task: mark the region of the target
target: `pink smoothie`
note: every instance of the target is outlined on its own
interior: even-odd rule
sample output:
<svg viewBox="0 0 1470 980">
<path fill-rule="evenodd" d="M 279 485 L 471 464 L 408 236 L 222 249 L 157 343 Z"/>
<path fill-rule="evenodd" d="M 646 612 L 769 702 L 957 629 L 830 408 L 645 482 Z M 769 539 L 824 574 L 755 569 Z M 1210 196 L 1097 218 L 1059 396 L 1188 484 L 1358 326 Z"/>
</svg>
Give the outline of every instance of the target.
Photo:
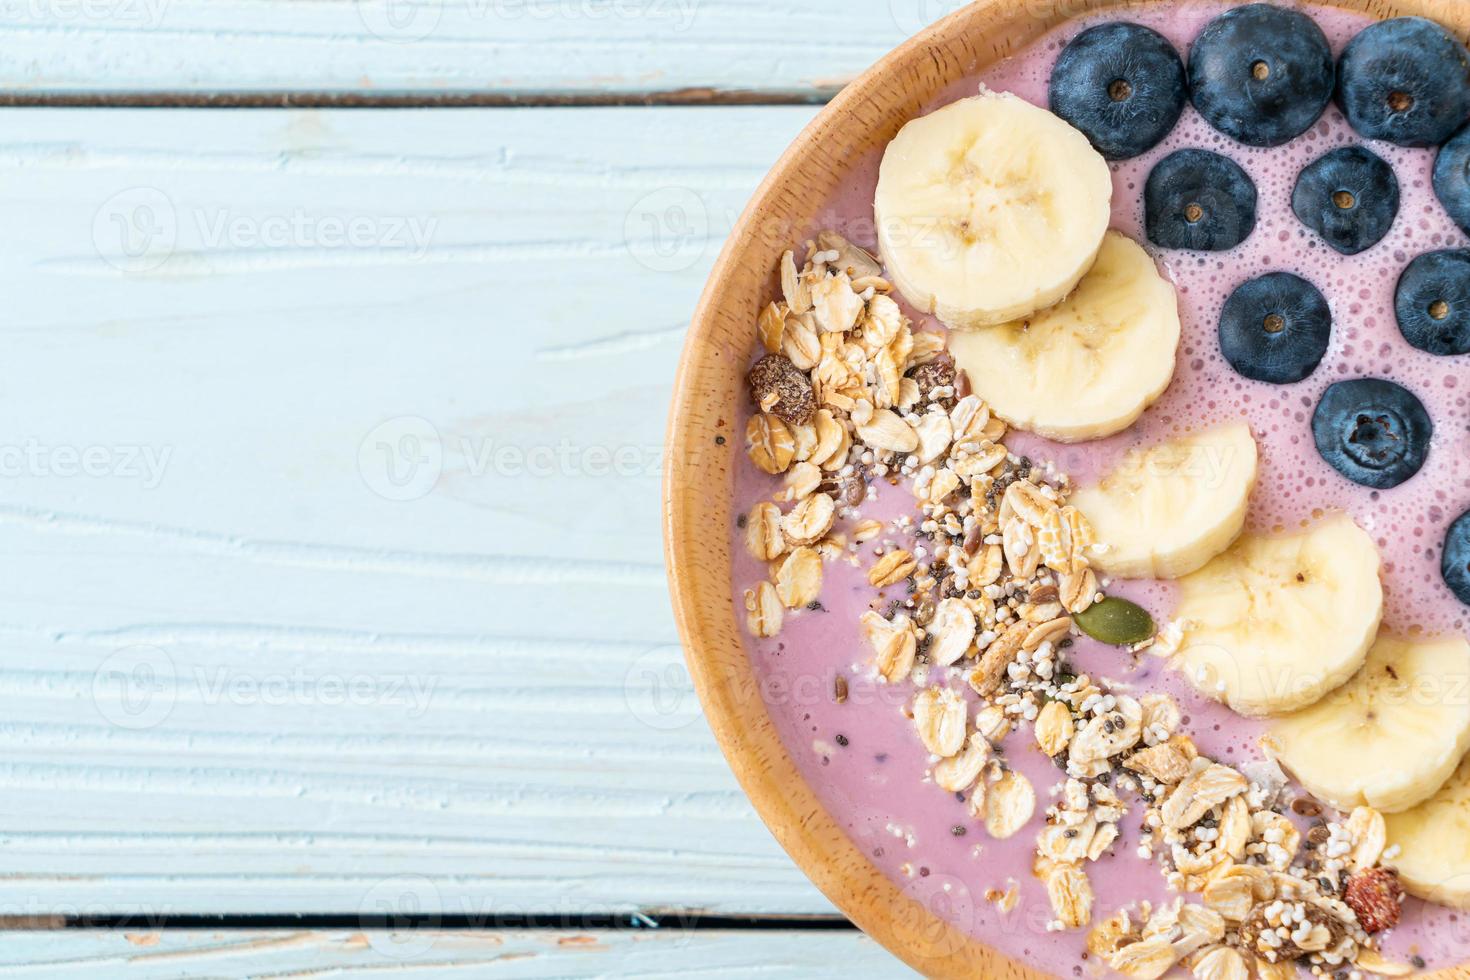
<svg viewBox="0 0 1470 980">
<path fill-rule="evenodd" d="M 1394 167 L 1402 187 L 1402 210 L 1388 239 L 1357 257 L 1344 257 L 1324 245 L 1292 215 L 1289 195 L 1303 166 L 1335 147 L 1359 142 L 1334 106 L 1312 132 L 1283 148 L 1242 148 L 1214 131 L 1190 108 L 1166 142 L 1141 158 L 1114 165 L 1114 227 L 1142 242 L 1142 187 L 1154 163 L 1179 147 L 1203 147 L 1227 154 L 1250 172 L 1261 194 L 1258 227 L 1243 247 L 1220 255 L 1153 251 L 1178 289 L 1184 331 L 1176 376 L 1168 393 L 1129 431 L 1104 442 L 1067 447 L 1013 432 L 1006 440 L 1012 451 L 1049 462 L 1082 484 L 1102 472 L 1127 449 L 1226 419 L 1248 418 L 1261 444 L 1261 479 L 1252 501 L 1250 524 L 1260 530 L 1295 529 L 1327 510 L 1345 510 L 1376 538 L 1383 552 L 1388 627 L 1407 633 L 1465 632 L 1470 612 L 1444 587 L 1438 552 L 1449 524 L 1470 506 L 1470 432 L 1463 358 L 1439 358 L 1411 349 L 1396 330 L 1394 287 L 1406 263 L 1423 251 L 1465 245 L 1465 237 L 1443 212 L 1429 184 L 1434 152 L 1369 144 Z M 904 710 L 915 692 L 908 686 L 886 687 L 872 681 L 857 617 L 902 594 L 875 601 L 863 571 L 840 562 L 828 566 L 821 611 L 791 613 L 778 639 L 750 642 L 750 652 L 786 746 L 819 796 L 877 867 L 936 912 L 1006 954 L 1059 977 L 1104 975 L 1106 967 L 1086 957 L 1085 932 L 1049 933 L 1050 903 L 1031 870 L 1035 836 L 1064 776 L 1036 749 L 1027 727 L 1006 743 L 1006 761 L 1029 777 L 1039 793 L 1035 823 L 1008 842 L 991 841 L 955 797 L 922 780 L 929 761 Z M 1359 375 L 1393 378 L 1419 394 L 1437 425 L 1433 451 L 1424 472 L 1397 490 L 1375 493 L 1347 482 L 1318 457 L 1310 432 L 1311 413 L 1328 384 Z M 1313 378 L 1285 389 L 1242 379 L 1220 356 L 1215 335 L 1222 303 L 1238 285 L 1268 271 L 1291 271 L 1317 284 L 1332 305 L 1335 323 L 1331 350 Z M 1082 640 L 1070 654 L 1074 667 L 1130 692 L 1168 691 L 1177 697 L 1201 752 L 1237 766 L 1258 759 L 1259 727 L 1200 697 L 1160 662 Z M 1134 802 L 1115 853 L 1090 869 L 1099 900 L 1094 922 L 1127 904 L 1169 898 L 1157 866 L 1136 856 L 1139 806 Z M 1418 954 L 1434 969 L 1470 960 L 1470 926 L 1456 913 L 1412 902 L 1384 951 L 1403 960 Z M 972 94 L 982 84 L 1045 105 L 1048 78 L 1059 51 L 1094 18 L 1065 25 L 1017 56 L 956 86 L 934 105 Z M 879 156 L 855 164 L 845 191 L 819 211 L 812 227 L 834 229 L 873 249 L 872 199 Z M 1126 18 L 1158 29 L 1186 55 L 1189 43 L 1226 5 L 1208 1 L 1130 10 Z M 1134 598 L 1166 622 L 1173 599 L 1164 582 L 1113 583 L 1109 593 Z M 1326 8 L 1306 7 L 1338 50 L 1370 20 Z M 741 594 L 768 573 L 745 553 L 742 531 L 733 530 L 734 602 L 742 620 Z M 909 487 L 882 484 L 862 516 L 885 520 L 914 507 Z M 775 492 L 778 481 L 742 465 L 735 489 L 740 512 Z M 1017 884 L 1022 901 L 1003 915 L 985 896 Z M 837 704 L 832 690 L 839 675 L 849 683 L 847 703 Z M 916 328 L 940 329 L 917 316 Z"/>
</svg>

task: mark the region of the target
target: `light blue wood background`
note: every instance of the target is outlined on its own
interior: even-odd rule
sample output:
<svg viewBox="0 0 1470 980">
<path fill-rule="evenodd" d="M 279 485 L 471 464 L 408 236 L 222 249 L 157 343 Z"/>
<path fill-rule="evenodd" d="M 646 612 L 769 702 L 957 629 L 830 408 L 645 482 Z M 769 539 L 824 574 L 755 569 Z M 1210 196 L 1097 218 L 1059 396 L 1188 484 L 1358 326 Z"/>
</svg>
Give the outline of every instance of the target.
<svg viewBox="0 0 1470 980">
<path fill-rule="evenodd" d="M 823 99 L 922 26 L 964 5 L 965 0 L 413 0 L 16 0 L 0 7 L 0 72 L 11 91 L 88 93 L 104 90 L 209 93 L 225 91 L 524 95 L 569 94 L 602 96 L 711 90 L 811 99 Z"/>
<path fill-rule="evenodd" d="M 269 110 L 52 108 L 0 109 L 0 281 L 6 297 L 0 438 L 0 916 L 138 914 L 140 927 L 123 932 L 14 932 L 0 943 L 0 976 L 430 975 L 455 968 L 497 976 L 899 976 L 899 965 L 858 933 L 758 932 L 382 934 L 157 932 L 146 924 L 160 914 L 356 914 L 419 909 L 493 922 L 496 915 L 659 912 L 775 917 L 835 914 L 755 819 L 697 713 L 667 607 L 659 535 L 658 471 L 669 386 L 688 317 L 722 240 L 760 177 L 817 110 L 814 105 L 664 107 Z M 817 103 L 920 25 L 958 5 L 938 0 L 420 0 L 20 0 L 0 6 L 0 80 L 11 97 L 108 103 L 182 96 L 623 98 Z"/>
</svg>

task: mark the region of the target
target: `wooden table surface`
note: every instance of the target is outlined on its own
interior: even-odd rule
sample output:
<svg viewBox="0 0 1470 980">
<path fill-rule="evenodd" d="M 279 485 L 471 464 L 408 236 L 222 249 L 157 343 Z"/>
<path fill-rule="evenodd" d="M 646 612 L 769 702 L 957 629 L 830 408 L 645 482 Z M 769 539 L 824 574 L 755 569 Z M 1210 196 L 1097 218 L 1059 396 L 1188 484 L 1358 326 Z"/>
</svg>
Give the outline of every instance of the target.
<svg viewBox="0 0 1470 980">
<path fill-rule="evenodd" d="M 690 312 L 722 240 L 767 167 L 835 89 L 954 0 L 418 0 L 17 0 L 0 11 L 0 191 L 6 354 L 0 385 L 0 679 L 0 916 L 24 928 L 0 944 L 0 976 L 431 975 L 454 967 L 495 976 L 903 976 L 895 960 L 850 929 L 778 849 L 735 786 L 689 691 L 667 602 L 659 534 L 659 463 L 670 381 Z M 435 934 L 386 931 L 403 917 L 441 927 Z M 633 916 L 663 925 L 637 932 L 604 928 Z M 126 928 L 40 931 L 59 920 Z"/>
</svg>

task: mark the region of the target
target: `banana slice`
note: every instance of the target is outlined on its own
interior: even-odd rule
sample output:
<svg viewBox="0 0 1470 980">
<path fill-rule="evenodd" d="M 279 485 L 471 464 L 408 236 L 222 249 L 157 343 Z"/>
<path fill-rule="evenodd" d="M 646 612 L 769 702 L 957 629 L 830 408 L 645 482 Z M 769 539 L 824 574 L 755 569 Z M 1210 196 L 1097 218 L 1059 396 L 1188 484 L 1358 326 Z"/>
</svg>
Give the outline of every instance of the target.
<svg viewBox="0 0 1470 980">
<path fill-rule="evenodd" d="M 972 328 L 1007 322 L 1053 305 L 1068 294 L 1093 264 L 1110 220 L 1112 181 L 1108 165 L 1079 131 L 1049 112 L 1012 95 L 989 92 L 954 103 L 907 124 L 888 147 L 881 165 L 874 204 L 881 254 L 891 278 L 909 303 L 953 327 Z"/>
<path fill-rule="evenodd" d="M 1175 618 L 1182 631 L 1173 662 L 1203 694 L 1224 702 L 1243 716 L 1277 715 L 1307 707 L 1346 682 L 1363 664 L 1379 630 L 1383 604 L 1379 555 L 1372 539 L 1346 516 L 1335 514 L 1302 533 L 1276 537 L 1246 535 L 1198 571 L 1181 579 Z"/>
<path fill-rule="evenodd" d="M 1113 577 L 1129 579 L 1176 579 L 1196 571 L 1229 547 L 1242 532 L 1257 474 L 1258 448 L 1248 424 L 1241 422 L 1210 429 L 1129 454 L 1116 468 L 1095 485 L 1076 491 L 1071 501 L 1092 523 L 1100 549 L 1090 558 L 1095 568 Z"/>
<path fill-rule="evenodd" d="M 951 332 L 950 345 L 958 365 L 968 373 L 974 391 L 988 402 L 994 414 L 1013 426 L 1064 442 L 1078 442 L 1110 436 L 1130 426 L 1167 388 L 1173 377 L 1181 329 L 1175 288 L 1160 275 L 1151 257 L 1136 243 L 1117 232 L 1109 232 L 1094 266 L 1073 293 L 1059 304 L 1027 319 L 979 330 Z"/>
<path fill-rule="evenodd" d="M 1466 759 L 1433 798 L 1406 812 L 1386 816 L 1387 843 L 1390 848 L 1397 846 L 1400 853 L 1390 862 L 1397 867 L 1402 883 L 1410 894 L 1432 903 L 1470 910 L 1470 759 Z"/>
<path fill-rule="evenodd" d="M 1400 813 L 1422 803 L 1442 788 L 1470 747 L 1470 699 L 1465 688 L 1470 678 L 1470 644 L 1458 637 L 1434 641 L 1412 642 L 1384 635 L 1376 641 L 1365 665 L 1350 682 L 1307 709 L 1273 722 L 1267 741 L 1284 767 L 1316 797 L 1343 811 L 1366 805 L 1385 813 Z"/>
</svg>

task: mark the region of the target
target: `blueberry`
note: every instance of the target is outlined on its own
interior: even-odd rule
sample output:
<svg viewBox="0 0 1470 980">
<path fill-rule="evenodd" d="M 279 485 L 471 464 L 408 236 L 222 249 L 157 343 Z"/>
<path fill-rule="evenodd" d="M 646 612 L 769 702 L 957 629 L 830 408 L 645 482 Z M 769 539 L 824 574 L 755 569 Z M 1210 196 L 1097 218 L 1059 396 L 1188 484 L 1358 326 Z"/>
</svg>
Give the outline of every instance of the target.
<svg viewBox="0 0 1470 980">
<path fill-rule="evenodd" d="M 1349 123 L 1361 136 L 1413 147 L 1435 146 L 1444 143 L 1470 115 L 1470 51 L 1438 24 L 1420 17 L 1404 17 L 1377 22 L 1361 32 L 1346 47 L 1339 63 L 1336 98 Z"/>
<path fill-rule="evenodd" d="M 1470 126 L 1466 126 L 1440 150 L 1433 172 L 1433 184 L 1436 194 L 1449 215 L 1466 233 L 1470 235 Z"/>
<path fill-rule="evenodd" d="M 1392 167 L 1379 156 L 1362 146 L 1351 146 L 1332 151 L 1306 167 L 1299 176 L 1292 198 L 1292 207 L 1297 217 L 1336 251 L 1345 255 L 1359 254 L 1381 241 L 1390 231 L 1399 211 L 1400 188 Z"/>
<path fill-rule="evenodd" d="M 1446 356 L 1470 353 L 1470 249 L 1454 249 L 1427 253 L 1416 258 L 1403 273 L 1398 284 L 1395 303 L 1399 327 L 1406 340 L 1415 348 L 1435 355 Z"/>
<path fill-rule="evenodd" d="M 1190 91 L 1196 109 L 1212 126 L 1238 142 L 1261 147 L 1279 146 L 1306 132 L 1320 119 L 1332 97 L 1335 80 L 1333 54 L 1326 36 L 1309 15 L 1262 3 L 1233 8 L 1210 23 L 1191 46 L 1188 68 Z"/>
<path fill-rule="evenodd" d="M 1328 388 L 1316 410 L 1312 426 L 1316 445 L 1323 458 L 1336 470 L 1354 483 L 1381 490 L 1397 487 L 1417 474 L 1427 459 L 1434 427 L 1420 399 L 1397 383 L 1376 379 L 1360 379 L 1337 383 Z"/>
<path fill-rule="evenodd" d="M 1050 110 L 1083 132 L 1102 155 L 1114 160 L 1136 157 L 1157 145 L 1175 126 L 1187 101 L 1184 66 L 1172 44 L 1159 33 L 1137 24 L 1116 22 L 1098 25 L 1081 33 L 1063 51 L 1050 78 Z"/>
<path fill-rule="evenodd" d="M 1291 273 L 1278 271 L 1242 284 L 1225 303 L 1218 331 L 1222 353 L 1234 369 L 1244 377 L 1273 384 L 1292 384 L 1311 376 L 1325 356 L 1331 336 L 1333 319 L 1327 300 L 1313 284 Z"/>
<path fill-rule="evenodd" d="M 1450 528 L 1445 539 L 1442 561 L 1442 574 L 1450 589 L 1461 602 L 1470 605 L 1470 513 L 1465 513 Z"/>
<path fill-rule="evenodd" d="M 1173 153 L 1158 163 L 1147 179 L 1145 190 L 1145 222 L 1148 238 L 1162 248 L 1204 251 L 1224 251 L 1234 248 L 1249 237 L 1256 224 L 1257 191 L 1253 181 L 1237 163 L 1219 154 L 1199 149 L 1185 149 Z"/>
</svg>

